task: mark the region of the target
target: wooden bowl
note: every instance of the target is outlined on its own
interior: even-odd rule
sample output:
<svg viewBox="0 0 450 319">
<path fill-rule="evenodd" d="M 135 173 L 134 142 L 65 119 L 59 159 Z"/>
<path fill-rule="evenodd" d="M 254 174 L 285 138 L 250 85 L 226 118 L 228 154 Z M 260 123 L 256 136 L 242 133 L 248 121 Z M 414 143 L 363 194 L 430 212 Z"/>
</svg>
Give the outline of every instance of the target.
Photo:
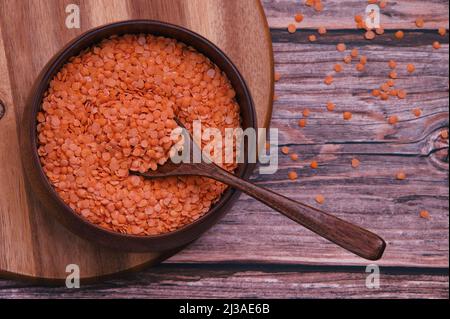
<svg viewBox="0 0 450 319">
<path fill-rule="evenodd" d="M 249 127 L 256 128 L 256 115 L 254 105 L 248 88 L 243 78 L 235 66 L 223 52 L 207 39 L 187 29 L 174 25 L 157 21 L 147 20 L 131 20 L 109 24 L 93 29 L 81 35 L 68 44 L 51 59 L 40 73 L 32 88 L 23 120 L 21 134 L 22 160 L 28 181 L 31 186 L 30 190 L 43 204 L 48 209 L 49 216 L 54 217 L 74 233 L 90 241 L 118 250 L 134 252 L 159 252 L 178 248 L 190 243 L 211 227 L 228 211 L 239 196 L 239 192 L 231 188 L 227 189 L 210 211 L 197 220 L 175 231 L 159 235 L 145 236 L 139 236 L 124 234 L 105 229 L 91 223 L 72 210 L 59 196 L 46 176 L 41 165 L 37 151 L 37 124 L 36 117 L 41 108 L 42 100 L 52 78 L 71 57 L 77 55 L 83 50 L 109 36 L 131 33 L 145 33 L 172 38 L 191 46 L 208 58 L 227 74 L 228 78 L 236 92 L 236 98 L 241 110 L 242 125 L 244 129 Z M 247 179 L 256 164 L 246 162 L 238 165 L 236 175 Z"/>
</svg>

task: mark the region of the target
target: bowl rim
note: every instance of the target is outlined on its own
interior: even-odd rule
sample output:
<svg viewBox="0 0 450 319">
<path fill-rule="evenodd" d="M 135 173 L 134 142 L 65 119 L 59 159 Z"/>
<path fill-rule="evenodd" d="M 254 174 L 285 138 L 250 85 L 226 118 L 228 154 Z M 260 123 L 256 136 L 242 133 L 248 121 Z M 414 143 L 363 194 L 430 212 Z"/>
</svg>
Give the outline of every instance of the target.
<svg viewBox="0 0 450 319">
<path fill-rule="evenodd" d="M 72 57 L 102 40 L 108 38 L 113 35 L 102 36 L 96 39 L 99 33 L 113 29 L 142 26 L 143 27 L 158 27 L 162 30 L 180 32 L 204 44 L 211 50 L 215 52 L 219 58 L 212 58 L 193 45 L 185 43 L 204 55 L 215 64 L 220 59 L 221 64 L 226 64 L 229 69 L 227 72 L 220 67 L 230 80 L 229 74 L 233 73 L 243 93 L 245 103 L 239 102 L 240 110 L 242 115 L 242 103 L 248 108 L 248 127 L 252 127 L 257 131 L 257 117 L 253 100 L 249 89 L 243 77 L 235 65 L 227 55 L 213 43 L 199 34 L 184 27 L 160 21 L 147 19 L 131 19 L 102 25 L 88 30 L 70 41 L 52 57 L 44 67 L 36 79 L 30 94 L 27 105 L 28 109 L 27 113 L 29 118 L 25 122 L 24 129 L 29 131 L 23 137 L 29 141 L 28 145 L 31 152 L 31 166 L 38 174 L 37 181 L 54 203 L 59 212 L 55 215 L 64 215 L 68 213 L 84 226 L 90 230 L 106 236 L 112 236 L 117 239 L 141 241 L 144 247 L 146 242 L 168 240 L 172 237 L 182 236 L 207 222 L 211 215 L 220 215 L 202 230 L 200 229 L 193 239 L 183 244 L 167 245 L 171 248 L 153 249 L 146 249 L 129 247 L 125 251 L 162 251 L 182 246 L 198 238 L 228 212 L 230 207 L 238 198 L 240 191 L 230 187 L 223 192 L 217 202 L 213 204 L 207 212 L 194 221 L 172 231 L 155 235 L 137 235 L 122 233 L 102 227 L 89 221 L 80 215 L 64 202 L 46 175 L 41 164 L 38 153 L 37 128 L 36 116 L 41 109 L 42 100 L 51 80 L 68 61 Z M 244 161 L 239 177 L 248 178 L 257 164 Z M 142 32 L 127 31 L 123 32 L 117 30 L 116 35 L 148 33 L 155 35 L 152 31 Z M 84 237 L 82 233 L 63 223 L 67 228 L 79 236 Z M 181 42 L 178 38 L 157 34 L 161 36 L 174 39 Z M 119 249 L 116 244 L 107 246 Z M 26 171 L 27 178 L 31 173 L 27 168 Z M 24 162 L 29 162 L 30 158 L 23 158 Z"/>
</svg>

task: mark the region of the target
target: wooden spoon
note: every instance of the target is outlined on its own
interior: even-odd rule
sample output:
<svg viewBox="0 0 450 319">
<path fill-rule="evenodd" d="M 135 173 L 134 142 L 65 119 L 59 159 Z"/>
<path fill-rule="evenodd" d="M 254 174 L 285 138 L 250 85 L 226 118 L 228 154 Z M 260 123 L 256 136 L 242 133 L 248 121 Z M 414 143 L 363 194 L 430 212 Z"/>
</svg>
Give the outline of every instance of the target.
<svg viewBox="0 0 450 319">
<path fill-rule="evenodd" d="M 380 259 L 384 251 L 386 245 L 383 239 L 374 233 L 315 208 L 300 202 L 295 201 L 262 187 L 257 186 L 250 182 L 240 178 L 225 170 L 213 163 L 207 163 L 203 161 L 199 163 L 186 163 L 174 164 L 170 159 L 163 165 L 158 167 L 157 171 L 151 171 L 144 173 L 132 171 L 129 173 L 149 178 L 159 178 L 171 176 L 202 176 L 210 178 L 226 184 L 237 189 L 262 202 L 291 219 L 304 226 L 317 234 L 350 251 L 361 257 L 371 260 L 376 260 Z M 198 148 L 191 138 L 189 142 L 192 146 L 191 149 Z"/>
</svg>

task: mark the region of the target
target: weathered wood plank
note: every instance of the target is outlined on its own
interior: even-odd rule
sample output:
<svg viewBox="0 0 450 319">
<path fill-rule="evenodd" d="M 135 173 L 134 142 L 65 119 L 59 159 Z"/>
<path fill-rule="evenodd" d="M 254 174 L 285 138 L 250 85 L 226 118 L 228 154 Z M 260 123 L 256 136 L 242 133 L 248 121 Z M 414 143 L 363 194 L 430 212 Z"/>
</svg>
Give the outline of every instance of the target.
<svg viewBox="0 0 450 319">
<path fill-rule="evenodd" d="M 336 0 L 325 0 L 321 2 L 324 4 L 324 11 L 318 13 L 311 8 L 306 6 L 303 0 L 298 1 L 286 0 L 262 0 L 267 18 L 271 28 L 286 28 L 288 24 L 294 20 L 294 15 L 298 12 L 302 12 L 305 17 L 303 21 L 300 25 L 301 28 L 317 28 L 322 25 L 330 29 L 339 29 L 343 28 L 350 29 L 355 28 L 354 16 L 357 14 L 363 15 L 368 2 L 364 0 L 348 0 L 344 1 Z M 425 19 L 426 23 L 424 28 L 429 29 L 436 29 L 442 26 L 448 27 L 449 8 L 448 1 L 444 0 L 423 1 L 419 0 L 388 0 L 386 8 L 381 10 L 381 23 L 386 28 L 398 28 L 413 29 L 417 28 L 415 24 L 416 18 L 421 17 Z"/>
<path fill-rule="evenodd" d="M 47 286 L 30 286 L 21 282 L 5 280 L 0 281 L 0 298 L 186 298 L 190 299 L 201 298 L 448 298 L 448 276 L 443 272 L 418 273 L 412 272 L 406 273 L 381 269 L 380 289 L 370 289 L 366 287 L 366 275 L 364 268 L 346 269 L 342 271 L 296 267 L 236 266 L 231 265 L 221 266 L 164 265 L 133 275 L 110 280 L 106 280 L 101 283 L 92 285 L 81 282 L 81 289 L 68 289 L 63 286 L 51 288 Z"/>
<path fill-rule="evenodd" d="M 334 44 L 322 44 L 275 43 L 276 70 L 283 76 L 276 86 L 277 101 L 272 124 L 285 121 L 291 130 L 282 130 L 283 134 L 288 131 L 291 135 L 282 139 L 286 141 L 293 140 L 305 144 L 339 143 L 360 141 L 365 142 L 381 142 L 380 148 L 385 148 L 388 141 L 406 145 L 424 140 L 436 130 L 448 126 L 448 112 L 449 108 L 448 93 L 448 43 L 440 50 L 433 50 L 426 44 L 413 48 L 409 47 L 395 48 L 370 44 L 363 46 L 356 45 L 352 42 L 347 42 L 349 48 L 357 47 L 362 54 L 367 56 L 368 62 L 364 71 L 359 73 L 356 69 L 356 61 L 350 65 L 342 64 L 342 57 L 348 53 L 341 53 L 336 51 Z M 392 59 L 398 62 L 396 88 L 405 90 L 408 94 L 406 99 L 390 98 L 387 102 L 371 96 L 371 91 L 387 81 L 390 70 L 387 63 Z M 301 111 L 306 108 L 310 109 L 312 114 L 308 119 L 308 126 L 304 129 L 299 129 L 295 120 L 301 117 Z M 400 122 L 395 126 L 388 125 L 387 117 L 391 115 L 398 115 Z M 334 74 L 335 82 L 329 87 L 322 82 L 327 74 Z M 328 100 L 336 104 L 336 112 L 328 112 L 325 107 Z M 343 111 L 351 111 L 353 115 L 352 121 L 343 121 L 342 116 Z M 335 63 L 341 63 L 345 69 L 336 75 L 332 70 Z M 412 74 L 407 73 L 406 67 L 410 62 L 416 66 L 416 71 Z M 410 111 L 417 107 L 423 110 L 421 117 L 417 118 Z M 317 128 L 324 125 L 324 129 Z"/>
<path fill-rule="evenodd" d="M 436 52 L 420 42 L 414 46 L 393 47 L 373 44 L 362 46 L 347 41 L 349 48 L 356 47 L 369 58 L 366 71 L 361 74 L 348 67 L 336 77 L 335 84 L 329 87 L 321 82 L 343 55 L 335 50 L 335 38 L 331 44 L 280 43 L 274 42 L 276 69 L 283 76 L 276 86 L 276 92 L 279 97 L 275 104 L 271 126 L 279 129 L 280 144 L 289 146 L 301 159 L 294 163 L 286 156 L 280 155 L 280 169 L 274 176 L 262 175 L 255 177 L 259 184 L 297 200 L 316 205 L 314 197 L 321 192 L 326 198 L 323 209 L 375 231 L 388 241 L 386 253 L 380 264 L 398 266 L 448 267 L 448 239 L 449 215 L 448 162 L 444 162 L 445 157 L 435 153 L 439 132 L 448 127 L 448 44 Z M 223 221 L 190 247 L 172 258 L 169 262 L 214 262 L 247 261 L 269 263 L 335 264 L 365 264 L 366 262 L 327 242 L 248 197 L 243 197 L 234 209 Z M 399 62 L 397 86 L 409 92 L 405 100 L 393 99 L 382 101 L 371 96 L 369 91 L 387 80 L 389 58 Z M 299 128 L 296 123 L 305 107 L 311 110 L 306 128 Z M 396 126 L 388 125 L 386 117 L 397 113 L 401 121 Z M 294 182 L 287 180 L 287 172 L 293 168 L 299 173 L 299 180 Z M 432 216 L 429 221 L 418 217 L 422 209 L 429 210 Z M 405 69 L 408 63 L 415 63 L 417 71 L 409 76 Z M 407 180 L 397 181 L 394 177 L 400 169 L 406 172 Z M 410 113 L 413 107 L 420 107 L 424 112 L 418 119 Z M 324 105 L 331 100 L 336 104 L 336 112 L 328 112 Z M 342 112 L 348 110 L 354 114 L 351 121 L 342 120 Z M 353 169 L 350 164 L 354 156 L 362 162 L 358 169 Z M 309 169 L 309 162 L 314 159 L 319 161 L 319 170 Z M 448 148 L 448 141 L 442 141 L 441 147 Z M 272 34 L 275 41 L 279 39 L 276 30 Z"/>
</svg>

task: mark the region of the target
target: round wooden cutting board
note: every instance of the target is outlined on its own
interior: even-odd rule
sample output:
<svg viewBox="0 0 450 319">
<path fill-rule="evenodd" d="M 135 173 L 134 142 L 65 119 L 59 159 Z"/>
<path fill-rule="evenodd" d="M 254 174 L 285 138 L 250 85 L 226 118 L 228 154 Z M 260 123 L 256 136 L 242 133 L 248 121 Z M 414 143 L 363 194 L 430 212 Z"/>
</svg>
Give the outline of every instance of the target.
<svg viewBox="0 0 450 319">
<path fill-rule="evenodd" d="M 0 5 L 0 91 L 0 103 L 4 104 L 6 112 L 0 121 L 0 274 L 5 275 L 17 275 L 34 278 L 59 280 L 67 277 L 66 266 L 70 264 L 78 264 L 82 278 L 94 278 L 156 263 L 170 256 L 174 251 L 161 254 L 135 254 L 113 251 L 95 246 L 71 233 L 48 216 L 27 185 L 21 164 L 17 129 L 25 111 L 25 101 L 31 87 L 40 70 L 53 55 L 70 40 L 94 27 L 108 23 L 130 19 L 154 19 L 181 25 L 199 33 L 218 45 L 238 67 L 250 87 L 257 110 L 259 127 L 266 127 L 270 121 L 273 93 L 273 57 L 271 41 L 267 23 L 261 4 L 258 0 L 66 0 L 1 0 Z M 78 4 L 81 20 L 80 29 L 67 29 L 65 22 L 67 15 L 66 6 L 72 3 Z"/>
</svg>

